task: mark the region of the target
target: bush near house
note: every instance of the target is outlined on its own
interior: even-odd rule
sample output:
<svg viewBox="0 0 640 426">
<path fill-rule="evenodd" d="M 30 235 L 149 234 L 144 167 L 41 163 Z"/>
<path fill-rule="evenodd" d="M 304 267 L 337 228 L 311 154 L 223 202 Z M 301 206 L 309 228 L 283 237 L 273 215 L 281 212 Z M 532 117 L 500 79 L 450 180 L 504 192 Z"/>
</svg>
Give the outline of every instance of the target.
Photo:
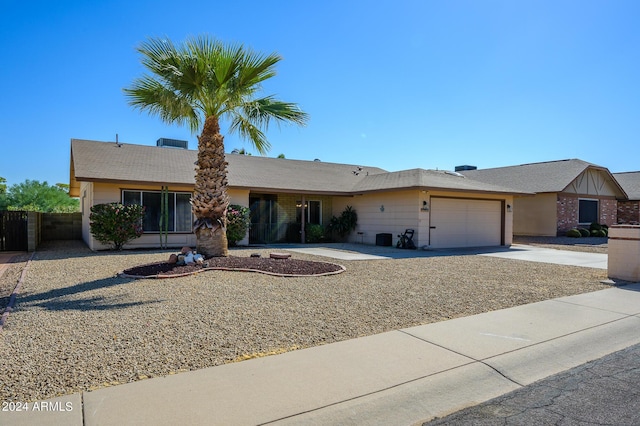
<svg viewBox="0 0 640 426">
<path fill-rule="evenodd" d="M 306 243 L 317 243 L 323 240 L 325 236 L 325 232 L 323 226 L 319 224 L 306 224 L 305 229 Z"/>
<path fill-rule="evenodd" d="M 595 223 L 591 223 L 590 228 L 591 236 L 598 237 L 607 237 L 608 235 L 608 226 L 604 225 L 594 222 Z"/>
<path fill-rule="evenodd" d="M 347 206 L 344 210 L 339 217 L 333 216 L 330 221 L 328 228 L 329 231 L 337 233 L 340 237 L 344 237 L 356 228 L 357 222 L 357 214 L 355 210 L 351 206 Z"/>
<path fill-rule="evenodd" d="M 589 229 L 581 228 L 574 228 L 567 231 L 566 236 L 575 238 L 586 237 L 608 237 L 608 225 L 603 225 L 595 222 L 591 223 Z"/>
<path fill-rule="evenodd" d="M 578 238 L 582 237 L 582 235 L 580 231 L 579 230 L 574 228 L 575 229 L 570 229 L 566 234 L 567 237 Z"/>
<path fill-rule="evenodd" d="M 590 230 L 589 230 L 585 228 L 577 228 L 577 229 L 580 233 L 582 237 L 589 237 L 591 234 Z"/>
<path fill-rule="evenodd" d="M 230 205 L 227 211 L 227 226 L 226 233 L 229 246 L 236 246 L 238 241 L 241 241 L 245 236 L 250 225 L 250 209 L 246 207 L 238 205 Z"/>
<path fill-rule="evenodd" d="M 104 244 L 112 245 L 114 249 L 119 250 L 128 242 L 141 236 L 143 232 L 142 227 L 142 221 L 144 217 L 144 207 L 139 205 L 125 205 L 118 203 L 104 203 L 91 206 L 90 225 L 91 232 L 96 239 Z"/>
</svg>

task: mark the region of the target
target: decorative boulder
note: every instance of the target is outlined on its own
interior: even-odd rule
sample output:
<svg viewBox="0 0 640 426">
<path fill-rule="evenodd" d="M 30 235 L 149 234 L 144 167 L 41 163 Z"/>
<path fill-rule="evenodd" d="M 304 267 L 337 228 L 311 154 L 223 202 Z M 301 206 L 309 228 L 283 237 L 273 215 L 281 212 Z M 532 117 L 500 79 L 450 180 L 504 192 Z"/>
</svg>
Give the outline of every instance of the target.
<svg viewBox="0 0 640 426">
<path fill-rule="evenodd" d="M 172 254 L 169 256 L 168 263 L 171 264 L 176 264 L 178 261 L 178 256 L 176 254 Z"/>
<path fill-rule="evenodd" d="M 182 246 L 181 253 L 185 255 L 192 252 L 192 249 L 190 247 L 186 246 L 184 246 L 183 248 Z"/>
<path fill-rule="evenodd" d="M 270 253 L 270 258 L 277 259 L 287 259 L 291 257 L 291 254 L 287 253 L 277 252 L 272 252 L 274 253 Z"/>
</svg>

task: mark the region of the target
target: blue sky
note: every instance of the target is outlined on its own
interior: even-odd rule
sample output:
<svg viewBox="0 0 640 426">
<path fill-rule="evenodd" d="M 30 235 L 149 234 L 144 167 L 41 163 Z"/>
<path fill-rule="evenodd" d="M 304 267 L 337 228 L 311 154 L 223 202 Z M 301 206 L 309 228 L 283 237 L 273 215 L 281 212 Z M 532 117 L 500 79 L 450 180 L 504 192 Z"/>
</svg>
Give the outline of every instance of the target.
<svg viewBox="0 0 640 426">
<path fill-rule="evenodd" d="M 10 185 L 32 179 L 54 183 L 69 183 L 70 138 L 113 141 L 117 132 L 120 142 L 153 145 L 159 137 L 186 139 L 194 150 L 198 139 L 186 127 L 170 126 L 129 106 L 121 90 L 144 72 L 135 48 L 148 36 L 162 36 L 179 43 L 190 35 L 209 34 L 224 41 L 239 42 L 264 53 L 276 51 L 285 59 L 278 64 L 278 75 L 266 84 L 263 92 L 300 105 L 311 117 L 307 127 L 273 126 L 267 134 L 272 145 L 269 157 L 284 153 L 287 158 L 376 166 L 392 171 L 412 168 L 453 169 L 456 165 L 469 164 L 485 168 L 576 157 L 608 168 L 613 172 L 640 170 L 640 84 L 640 3 L 636 1 L 457 0 L 437 1 L 243 1 L 121 1 L 40 1 L 4 0 L 0 2 L 0 47 L 3 59 L 0 74 L 2 84 L 0 174 Z M 232 135 L 225 135 L 226 150 L 251 146 Z"/>
</svg>

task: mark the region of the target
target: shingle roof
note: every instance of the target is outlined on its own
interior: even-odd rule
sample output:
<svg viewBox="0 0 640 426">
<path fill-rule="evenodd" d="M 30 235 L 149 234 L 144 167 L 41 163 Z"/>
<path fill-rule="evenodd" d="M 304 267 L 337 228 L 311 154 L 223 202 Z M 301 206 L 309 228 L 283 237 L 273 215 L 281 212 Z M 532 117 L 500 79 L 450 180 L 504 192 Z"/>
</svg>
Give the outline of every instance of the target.
<svg viewBox="0 0 640 426">
<path fill-rule="evenodd" d="M 613 175 L 623 189 L 627 193 L 628 199 L 633 201 L 640 200 L 640 170 L 635 172 L 631 172 L 615 173 Z"/>
<path fill-rule="evenodd" d="M 365 192 L 386 190 L 402 188 L 425 188 L 460 191 L 481 192 L 510 193 L 508 194 L 523 193 L 523 191 L 498 185 L 494 185 L 470 179 L 463 175 L 454 172 L 419 169 L 412 169 L 395 172 L 391 172 L 382 174 L 370 175 L 356 184 L 353 188 L 353 192 Z"/>
<path fill-rule="evenodd" d="M 390 173 L 376 167 L 361 167 L 356 165 L 227 154 L 228 168 L 228 181 L 230 187 L 269 191 L 307 193 L 346 194 L 409 188 L 426 188 L 495 193 L 524 193 L 519 190 L 471 180 L 458 174 L 416 169 Z M 79 191 L 79 181 L 132 182 L 143 184 L 167 184 L 194 185 L 194 167 L 198 151 L 128 144 L 123 144 L 71 139 L 71 168 L 70 185 L 72 190 Z"/>
<path fill-rule="evenodd" d="M 152 184 L 159 183 L 190 185 L 195 183 L 195 163 L 197 159 L 197 151 L 181 149 L 129 144 L 122 144 L 72 139 L 71 144 L 71 185 L 76 181 L 132 182 Z M 227 154 L 228 168 L 228 182 L 230 187 L 275 190 L 285 192 L 308 192 L 339 193 L 350 192 L 353 185 L 370 174 L 385 173 L 385 170 L 375 167 L 360 167 L 355 165 L 331 163 L 316 161 L 293 160 L 233 154 Z"/>
<path fill-rule="evenodd" d="M 527 164 L 497 168 L 461 171 L 467 177 L 487 183 L 499 185 L 507 183 L 510 187 L 529 192 L 542 193 L 561 192 L 583 172 L 590 167 L 608 171 L 606 168 L 577 159 L 564 160 Z"/>
</svg>

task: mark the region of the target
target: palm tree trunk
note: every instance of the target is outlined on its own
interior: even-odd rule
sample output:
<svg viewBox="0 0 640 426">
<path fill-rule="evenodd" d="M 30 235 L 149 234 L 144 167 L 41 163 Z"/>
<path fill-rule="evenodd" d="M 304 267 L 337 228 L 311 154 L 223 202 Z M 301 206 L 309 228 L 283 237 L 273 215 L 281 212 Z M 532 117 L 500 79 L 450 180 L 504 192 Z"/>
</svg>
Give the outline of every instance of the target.
<svg viewBox="0 0 640 426">
<path fill-rule="evenodd" d="M 220 133 L 219 121 L 217 116 L 211 116 L 206 118 L 202 133 L 198 138 L 198 158 L 196 166 L 195 187 L 192 202 L 192 211 L 196 219 L 194 225 L 196 237 L 196 250 L 205 257 L 228 256 L 228 244 L 226 234 L 226 214 L 229 203 L 227 191 L 227 164 L 224 153 L 223 137 Z"/>
</svg>

